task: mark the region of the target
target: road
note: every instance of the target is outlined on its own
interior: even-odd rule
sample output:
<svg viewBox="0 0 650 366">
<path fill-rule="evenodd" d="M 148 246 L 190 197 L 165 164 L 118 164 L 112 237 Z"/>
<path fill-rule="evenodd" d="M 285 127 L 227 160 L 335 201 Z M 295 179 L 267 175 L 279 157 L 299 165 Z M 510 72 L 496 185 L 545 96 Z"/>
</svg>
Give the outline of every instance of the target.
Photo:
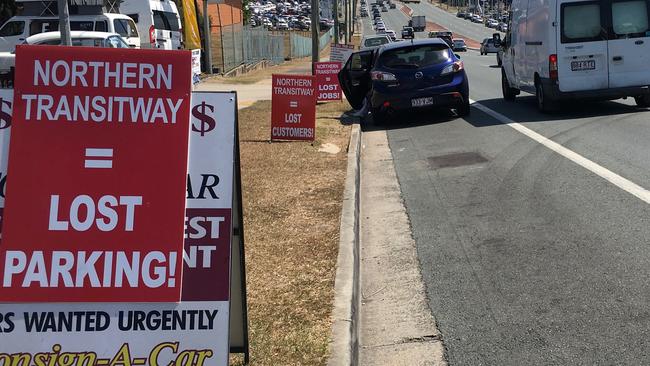
<svg viewBox="0 0 650 366">
<path fill-rule="evenodd" d="M 476 101 L 470 117 L 461 119 L 443 111 L 401 116 L 385 127 L 410 222 L 430 306 L 442 336 L 450 365 L 541 365 L 650 364 L 650 355 L 647 351 L 650 328 L 650 194 L 650 131 L 647 111 L 635 108 L 632 100 L 595 103 L 571 103 L 556 115 L 543 115 L 536 111 L 534 97 L 523 93 L 512 103 L 501 99 L 500 74 L 493 56 L 481 56 L 472 51 L 461 54 L 470 80 L 470 97 Z M 427 15 L 441 12 L 424 3 L 413 7 Z M 389 17 L 384 18 L 392 29 L 401 29 Z M 473 29 L 450 29 L 469 34 Z"/>
<path fill-rule="evenodd" d="M 414 11 L 412 15 L 425 15 L 427 20 L 427 21 L 436 23 L 448 29 L 452 30 L 452 32 L 457 33 L 475 40 L 479 42 L 486 38 L 492 38 L 492 35 L 498 31 L 485 27 L 483 24 L 473 23 L 468 20 L 462 19 L 444 10 L 434 6 L 426 1 L 422 1 L 420 4 L 411 3 L 407 5 Z M 503 33 L 501 33 L 503 39 Z"/>
</svg>

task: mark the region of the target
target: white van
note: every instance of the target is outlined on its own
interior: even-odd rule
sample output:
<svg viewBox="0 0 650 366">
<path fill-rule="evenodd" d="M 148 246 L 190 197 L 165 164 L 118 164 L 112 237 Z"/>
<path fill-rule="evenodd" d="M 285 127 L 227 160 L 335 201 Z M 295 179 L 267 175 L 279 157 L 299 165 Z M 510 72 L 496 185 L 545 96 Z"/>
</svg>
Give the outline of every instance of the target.
<svg viewBox="0 0 650 366">
<path fill-rule="evenodd" d="M 115 33 L 120 34 L 130 47 L 135 48 L 140 48 L 140 36 L 133 20 L 124 14 L 105 13 L 96 15 L 70 15 L 70 26 L 72 31 L 91 31 Z M 14 50 L 16 45 L 24 42 L 26 38 L 36 34 L 59 30 L 59 21 L 58 17 L 14 16 L 5 22 L 0 29 L 0 52 L 10 52 Z"/>
<path fill-rule="evenodd" d="M 182 38 L 182 30 L 180 17 L 178 9 L 175 3 L 171 0 L 124 0 L 120 5 L 120 12 L 129 16 L 135 21 L 140 34 L 143 48 L 155 48 L 169 50 L 183 49 Z"/>
<path fill-rule="evenodd" d="M 577 99 L 616 99 L 624 97 L 634 97 L 639 107 L 650 107 L 650 0 L 600 0 L 596 1 L 554 0 L 513 0 L 511 22 L 503 43 L 502 68 L 502 85 L 504 99 L 513 100 L 520 90 L 536 94 L 539 109 L 544 112 L 556 110 L 558 100 Z"/>
</svg>

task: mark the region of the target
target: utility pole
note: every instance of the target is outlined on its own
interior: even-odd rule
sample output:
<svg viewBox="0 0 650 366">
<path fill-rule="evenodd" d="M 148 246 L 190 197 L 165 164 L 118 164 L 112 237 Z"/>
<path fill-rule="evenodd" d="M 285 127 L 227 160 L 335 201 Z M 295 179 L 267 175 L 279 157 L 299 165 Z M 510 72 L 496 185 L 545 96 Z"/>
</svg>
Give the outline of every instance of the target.
<svg viewBox="0 0 650 366">
<path fill-rule="evenodd" d="M 312 49 L 312 64 L 315 62 L 319 62 L 319 51 L 320 53 L 319 44 L 319 35 L 320 21 L 319 0 L 311 0 L 311 17 Z"/>
<path fill-rule="evenodd" d="M 333 0 L 333 7 L 334 27 L 334 44 L 338 44 L 339 42 L 339 25 L 338 4 L 338 0 Z"/>
<path fill-rule="evenodd" d="M 58 0 L 59 24 L 59 29 L 61 36 L 61 45 L 68 46 L 72 46 L 70 30 L 70 25 L 69 12 L 67 0 Z"/>
<path fill-rule="evenodd" d="M 203 15 L 204 19 L 203 23 L 204 27 L 204 33 L 205 45 L 204 50 L 205 54 L 206 72 L 208 75 L 213 73 L 212 63 L 211 46 L 211 39 L 210 20 L 208 10 L 208 0 L 203 0 Z"/>
<path fill-rule="evenodd" d="M 350 9 L 349 11 L 350 4 L 350 0 L 342 0 L 345 1 L 345 43 L 346 44 L 350 43 Z"/>
</svg>

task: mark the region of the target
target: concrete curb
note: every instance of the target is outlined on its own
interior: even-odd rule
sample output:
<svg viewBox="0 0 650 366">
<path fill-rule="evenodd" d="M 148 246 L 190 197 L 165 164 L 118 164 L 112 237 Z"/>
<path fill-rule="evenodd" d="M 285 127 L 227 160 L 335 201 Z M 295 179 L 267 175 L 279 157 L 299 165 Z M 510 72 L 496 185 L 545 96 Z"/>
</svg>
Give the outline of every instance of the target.
<svg viewBox="0 0 650 366">
<path fill-rule="evenodd" d="M 358 321 L 359 295 L 359 194 L 361 133 L 360 124 L 354 124 L 352 130 L 348 152 L 348 163 L 340 225 L 340 240 L 335 285 L 334 308 L 332 314 L 332 328 L 331 333 L 329 366 L 358 365 Z"/>
</svg>

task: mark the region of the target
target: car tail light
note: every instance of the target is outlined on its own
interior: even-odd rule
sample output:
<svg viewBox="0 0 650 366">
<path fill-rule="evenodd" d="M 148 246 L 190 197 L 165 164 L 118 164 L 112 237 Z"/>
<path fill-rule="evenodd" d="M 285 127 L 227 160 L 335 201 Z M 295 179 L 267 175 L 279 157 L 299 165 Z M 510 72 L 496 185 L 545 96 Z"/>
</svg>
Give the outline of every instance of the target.
<svg viewBox="0 0 650 366">
<path fill-rule="evenodd" d="M 441 75 L 445 75 L 458 72 L 464 69 L 464 65 L 462 61 L 457 61 L 447 66 L 442 70 Z"/>
<path fill-rule="evenodd" d="M 371 79 L 374 81 L 382 81 L 386 82 L 393 81 L 397 81 L 397 79 L 395 75 L 391 73 L 378 71 L 375 71 L 371 72 Z"/>
<path fill-rule="evenodd" d="M 156 41 L 156 31 L 154 25 L 151 25 L 150 29 L 149 30 L 150 44 L 153 46 L 151 47 L 155 47 Z"/>
<path fill-rule="evenodd" d="M 549 56 L 549 75 L 550 79 L 554 80 L 558 80 L 558 59 L 556 54 L 553 54 Z"/>
</svg>

